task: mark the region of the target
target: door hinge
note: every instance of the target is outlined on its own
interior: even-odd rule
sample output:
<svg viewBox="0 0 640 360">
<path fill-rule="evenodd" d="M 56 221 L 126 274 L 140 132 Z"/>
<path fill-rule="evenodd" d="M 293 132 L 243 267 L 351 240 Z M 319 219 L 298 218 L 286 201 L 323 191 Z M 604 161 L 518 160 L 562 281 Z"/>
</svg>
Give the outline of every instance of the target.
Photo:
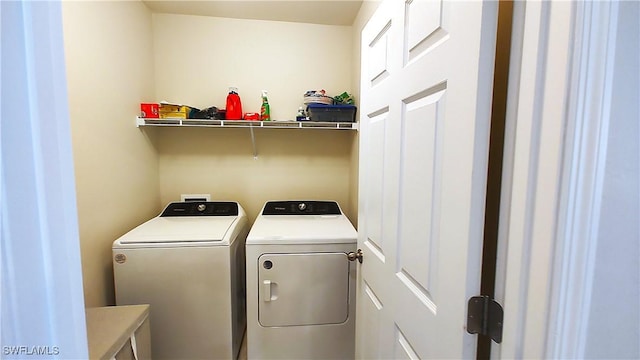
<svg viewBox="0 0 640 360">
<path fill-rule="evenodd" d="M 501 343 L 502 339 L 503 319 L 504 314 L 502 306 L 497 302 L 488 296 L 475 296 L 470 298 L 468 302 L 467 325 L 467 332 L 471 334 L 480 334 L 488 336 L 497 343 Z"/>
</svg>

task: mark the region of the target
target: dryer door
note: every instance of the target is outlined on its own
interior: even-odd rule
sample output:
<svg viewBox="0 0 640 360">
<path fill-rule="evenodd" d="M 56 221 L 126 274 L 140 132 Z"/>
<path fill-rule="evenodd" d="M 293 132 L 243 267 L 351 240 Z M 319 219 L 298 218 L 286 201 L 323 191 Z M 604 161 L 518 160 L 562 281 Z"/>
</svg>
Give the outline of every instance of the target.
<svg viewBox="0 0 640 360">
<path fill-rule="evenodd" d="M 330 253 L 263 254 L 258 259 L 259 299 L 258 318 L 261 326 L 270 327 L 333 324 L 339 324 L 345 322 L 349 315 L 349 269 L 350 263 L 345 253 Z"/>
</svg>

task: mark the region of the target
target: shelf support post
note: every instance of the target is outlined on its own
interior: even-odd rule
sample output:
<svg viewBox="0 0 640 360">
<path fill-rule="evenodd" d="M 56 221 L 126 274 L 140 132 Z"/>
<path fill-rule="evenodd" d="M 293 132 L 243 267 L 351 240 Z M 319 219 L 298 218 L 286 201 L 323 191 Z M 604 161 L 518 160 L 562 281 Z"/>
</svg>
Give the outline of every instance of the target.
<svg viewBox="0 0 640 360">
<path fill-rule="evenodd" d="M 252 125 L 250 126 L 251 142 L 252 142 L 253 158 L 255 160 L 257 160 L 257 149 L 255 139 L 254 130 Z"/>
</svg>

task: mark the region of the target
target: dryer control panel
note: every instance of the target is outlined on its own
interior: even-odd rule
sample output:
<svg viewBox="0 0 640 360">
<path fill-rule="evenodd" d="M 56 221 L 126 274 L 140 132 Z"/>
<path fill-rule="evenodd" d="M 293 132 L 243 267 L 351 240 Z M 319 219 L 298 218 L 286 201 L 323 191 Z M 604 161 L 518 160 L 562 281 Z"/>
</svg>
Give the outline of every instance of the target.
<svg viewBox="0 0 640 360">
<path fill-rule="evenodd" d="M 262 213 L 262 215 L 340 215 L 342 214 L 337 203 L 333 201 L 272 201 L 266 203 Z"/>
<path fill-rule="evenodd" d="M 237 202 L 173 202 L 167 206 L 160 216 L 162 217 L 185 216 L 238 216 L 239 212 Z"/>
</svg>

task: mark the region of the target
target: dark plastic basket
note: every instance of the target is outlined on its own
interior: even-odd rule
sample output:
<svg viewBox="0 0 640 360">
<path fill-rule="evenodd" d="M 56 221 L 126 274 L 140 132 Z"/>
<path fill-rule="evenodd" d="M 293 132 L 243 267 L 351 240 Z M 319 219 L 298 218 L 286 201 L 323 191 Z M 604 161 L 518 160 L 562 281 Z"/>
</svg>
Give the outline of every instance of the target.
<svg viewBox="0 0 640 360">
<path fill-rule="evenodd" d="M 354 105 L 335 105 L 313 104 L 308 104 L 307 108 L 307 112 L 311 121 L 322 122 L 347 122 L 352 123 L 356 121 L 356 115 L 357 107 Z"/>
</svg>

